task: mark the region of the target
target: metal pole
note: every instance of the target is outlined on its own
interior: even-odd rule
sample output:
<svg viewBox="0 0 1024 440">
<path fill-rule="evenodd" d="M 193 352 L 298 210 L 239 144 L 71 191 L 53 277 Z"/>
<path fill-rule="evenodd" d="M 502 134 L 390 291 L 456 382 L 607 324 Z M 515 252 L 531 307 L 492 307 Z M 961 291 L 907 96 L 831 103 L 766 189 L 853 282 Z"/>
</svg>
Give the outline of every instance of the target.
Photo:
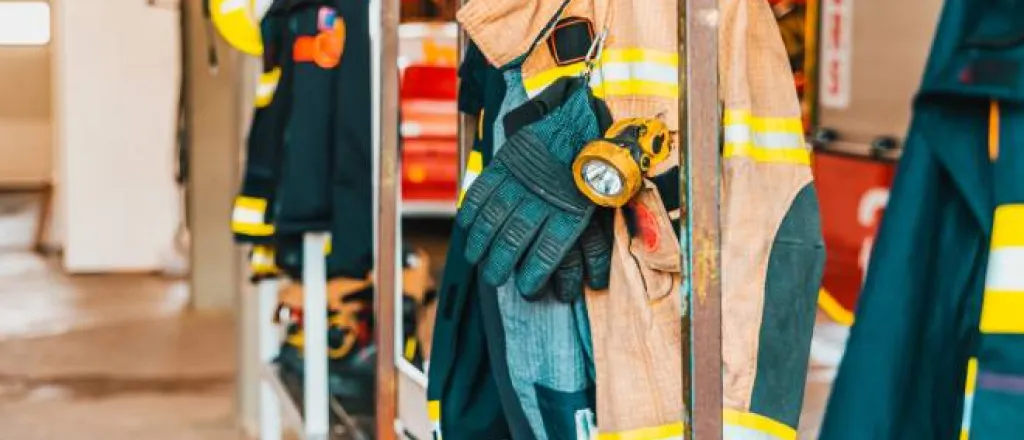
<svg viewBox="0 0 1024 440">
<path fill-rule="evenodd" d="M 396 296 L 398 285 L 398 225 L 399 202 L 398 197 L 399 158 L 398 143 L 398 30 L 400 7 L 398 0 L 373 0 L 370 9 L 370 23 L 373 60 L 373 104 L 374 124 L 373 169 L 377 192 L 374 201 L 374 212 L 376 216 L 375 241 L 376 256 L 375 267 L 375 303 L 377 357 L 376 432 L 378 440 L 395 440 L 394 424 L 397 418 L 397 386 L 395 330 Z"/>
<path fill-rule="evenodd" d="M 303 307 L 304 345 L 304 396 L 305 440 L 327 440 L 329 431 L 329 413 L 327 335 L 327 298 L 326 265 L 324 253 L 329 234 L 321 232 L 313 232 L 304 234 L 303 247 Z"/>
<path fill-rule="evenodd" d="M 462 188 L 464 175 L 466 171 L 469 153 L 472 149 L 478 123 L 477 118 L 482 115 L 468 115 L 460 111 L 458 114 L 458 129 L 457 133 L 458 139 L 458 168 L 459 172 L 458 176 L 457 187 L 461 192 Z M 458 40 L 458 65 L 461 65 L 461 61 L 465 55 L 469 42 L 469 38 L 459 25 Z M 455 0 L 460 9 L 468 0 Z"/>
<path fill-rule="evenodd" d="M 680 64 L 680 131 L 685 138 L 681 164 L 681 186 L 686 208 L 681 236 L 684 267 L 682 328 L 683 340 L 690 343 L 683 348 L 684 374 L 690 375 L 684 385 L 686 439 L 719 440 L 723 435 L 722 412 L 723 408 L 720 257 L 720 192 L 721 186 L 719 137 L 720 117 L 718 92 L 717 37 L 718 13 L 717 0 L 679 0 L 680 20 Z"/>
<path fill-rule="evenodd" d="M 278 283 L 276 279 L 269 278 L 260 281 L 257 285 L 259 329 L 258 334 L 259 356 L 261 363 L 260 367 L 272 363 L 277 355 L 279 350 L 280 339 L 277 327 L 270 318 L 276 310 L 278 302 Z M 259 408 L 260 440 L 282 440 L 281 406 L 272 384 L 264 380 L 260 380 Z"/>
</svg>

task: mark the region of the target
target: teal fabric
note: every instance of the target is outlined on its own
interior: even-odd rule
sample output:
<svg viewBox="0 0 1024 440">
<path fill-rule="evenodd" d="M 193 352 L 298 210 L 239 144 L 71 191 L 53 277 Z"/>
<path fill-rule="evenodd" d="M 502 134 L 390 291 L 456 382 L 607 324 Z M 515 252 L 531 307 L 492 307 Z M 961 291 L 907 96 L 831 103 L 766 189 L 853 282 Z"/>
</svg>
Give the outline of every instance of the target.
<svg viewBox="0 0 1024 440">
<path fill-rule="evenodd" d="M 785 424 L 794 429 L 798 428 L 819 290 L 824 269 L 825 253 L 817 194 L 813 184 L 808 184 L 797 194 L 775 236 L 768 263 L 764 302 L 758 347 L 757 368 L 750 408 L 751 412 L 765 416 Z"/>
<path fill-rule="evenodd" d="M 291 83 L 293 64 L 291 60 L 291 47 L 292 41 L 289 34 L 283 30 L 287 18 L 278 11 L 271 11 L 261 22 L 261 32 L 265 53 L 263 63 L 263 72 L 269 72 L 276 68 L 280 69 L 281 74 L 271 102 L 265 107 L 255 109 L 246 142 L 246 155 L 242 183 L 238 196 L 259 198 L 267 201 L 268 208 L 264 218 L 264 223 L 273 224 L 274 218 L 273 207 L 280 173 L 280 160 L 284 138 L 284 129 L 290 113 Z M 236 243 L 259 244 L 271 244 L 274 237 L 256 236 L 242 233 L 234 233 Z"/>
<path fill-rule="evenodd" d="M 959 438 L 964 409 L 964 388 L 968 358 L 978 356 L 979 378 L 970 421 L 972 439 L 1017 439 L 1024 428 L 1019 417 L 1022 393 L 1002 380 L 983 382 L 981 378 L 1024 376 L 1024 345 L 1018 336 L 982 336 L 978 330 L 994 210 L 997 204 L 1024 200 L 1024 185 L 1020 184 L 1024 157 L 1013 152 L 1022 150 L 1024 87 L 1024 2 L 948 0 L 945 4 L 920 91 L 915 101 L 912 125 L 872 256 L 854 327 L 831 395 L 821 435 L 822 440 L 889 440 L 918 439 L 952 440 Z M 995 98 L 1003 102 L 1000 158 L 993 165 L 988 156 L 989 102 Z"/>
<path fill-rule="evenodd" d="M 591 109 L 589 92 L 582 78 L 565 78 L 550 86 L 561 100 L 544 118 L 525 127 L 510 138 L 496 156 L 495 163 L 485 168 L 467 192 L 456 218 L 460 227 L 469 229 L 465 256 L 469 262 L 481 265 L 483 279 L 495 286 L 502 284 L 514 273 L 519 294 L 534 300 L 554 274 L 556 283 L 569 283 L 569 289 L 558 289 L 582 293 L 583 269 L 579 266 L 568 276 L 559 266 L 576 244 L 577 240 L 589 224 L 595 205 L 576 190 L 571 171 L 571 162 L 585 143 L 598 137 L 599 133 L 596 117 Z"/>
</svg>

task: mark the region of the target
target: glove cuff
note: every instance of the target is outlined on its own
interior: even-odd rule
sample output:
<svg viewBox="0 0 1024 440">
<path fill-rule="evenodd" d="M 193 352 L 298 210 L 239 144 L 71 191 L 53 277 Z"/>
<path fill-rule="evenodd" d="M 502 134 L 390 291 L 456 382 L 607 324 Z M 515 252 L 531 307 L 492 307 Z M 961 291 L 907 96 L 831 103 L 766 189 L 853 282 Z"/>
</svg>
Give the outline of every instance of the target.
<svg viewBox="0 0 1024 440">
<path fill-rule="evenodd" d="M 504 164 L 511 173 L 533 193 L 540 197 L 546 202 L 559 209 L 575 215 L 583 215 L 595 205 L 580 193 L 575 184 L 571 169 L 558 163 L 545 144 L 540 138 L 528 129 L 517 134 L 508 140 L 507 146 L 498 152 L 496 160 Z"/>
</svg>

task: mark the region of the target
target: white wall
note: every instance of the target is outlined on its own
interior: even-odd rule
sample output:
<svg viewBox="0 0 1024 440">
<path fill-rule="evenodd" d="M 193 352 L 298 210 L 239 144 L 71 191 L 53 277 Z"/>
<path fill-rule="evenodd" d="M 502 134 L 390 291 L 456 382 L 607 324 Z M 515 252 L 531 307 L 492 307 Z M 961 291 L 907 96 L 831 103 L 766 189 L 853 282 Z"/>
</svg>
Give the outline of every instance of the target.
<svg viewBox="0 0 1024 440">
<path fill-rule="evenodd" d="M 152 270 L 159 268 L 162 256 L 171 246 L 179 216 L 178 197 L 174 182 L 176 104 L 179 72 L 179 45 L 177 12 L 148 6 L 144 0 L 53 0 L 53 69 L 55 137 L 57 161 L 56 179 L 61 187 L 57 207 L 64 251 L 64 265 L 69 272 L 96 272 Z"/>
</svg>

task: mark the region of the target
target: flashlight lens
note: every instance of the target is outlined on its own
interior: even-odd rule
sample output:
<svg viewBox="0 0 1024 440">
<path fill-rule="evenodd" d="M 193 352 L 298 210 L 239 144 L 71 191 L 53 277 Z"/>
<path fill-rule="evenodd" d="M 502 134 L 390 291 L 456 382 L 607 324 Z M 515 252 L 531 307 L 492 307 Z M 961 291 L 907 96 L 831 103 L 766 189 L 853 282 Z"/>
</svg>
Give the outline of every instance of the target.
<svg viewBox="0 0 1024 440">
<path fill-rule="evenodd" d="M 590 160 L 583 165 L 581 172 L 583 179 L 592 190 L 603 196 L 614 196 L 620 194 L 623 189 L 623 180 L 621 174 L 614 168 L 607 163 L 599 160 Z"/>
</svg>

